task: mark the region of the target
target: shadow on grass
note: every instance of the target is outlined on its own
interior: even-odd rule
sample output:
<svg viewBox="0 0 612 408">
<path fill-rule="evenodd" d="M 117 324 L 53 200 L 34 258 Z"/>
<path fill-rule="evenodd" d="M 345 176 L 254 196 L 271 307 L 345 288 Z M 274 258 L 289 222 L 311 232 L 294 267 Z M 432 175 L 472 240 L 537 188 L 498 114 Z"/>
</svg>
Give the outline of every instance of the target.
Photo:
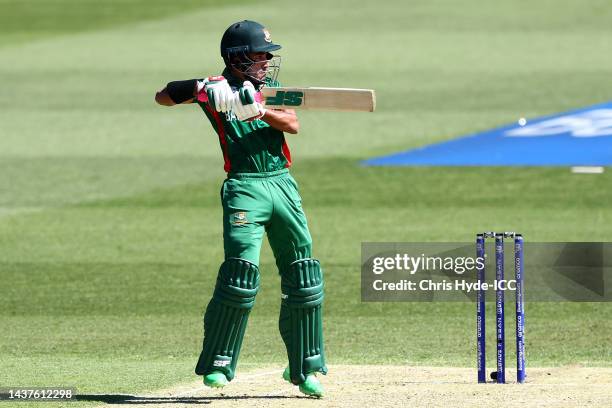
<svg viewBox="0 0 612 408">
<path fill-rule="evenodd" d="M 72 400 L 81 401 L 95 401 L 110 404 L 132 404 L 136 405 L 141 404 L 209 404 L 213 401 L 218 400 L 277 400 L 301 398 L 310 398 L 303 396 L 261 395 L 257 396 L 241 395 L 243 396 L 213 396 L 191 397 L 174 397 L 138 396 L 118 394 L 82 394 L 74 396 Z"/>
</svg>

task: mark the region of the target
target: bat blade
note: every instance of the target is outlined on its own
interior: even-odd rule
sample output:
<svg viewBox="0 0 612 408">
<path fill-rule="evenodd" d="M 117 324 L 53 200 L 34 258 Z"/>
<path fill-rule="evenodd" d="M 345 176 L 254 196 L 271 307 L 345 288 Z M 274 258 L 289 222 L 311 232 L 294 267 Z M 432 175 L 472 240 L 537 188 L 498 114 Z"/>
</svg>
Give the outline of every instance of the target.
<svg viewBox="0 0 612 408">
<path fill-rule="evenodd" d="M 279 88 L 264 88 L 260 91 L 261 97 L 261 101 L 269 108 L 301 109 L 310 110 L 353 111 L 357 111 L 374 112 L 376 104 L 375 91 L 370 89 L 336 88 L 312 87 L 283 87 Z"/>
</svg>

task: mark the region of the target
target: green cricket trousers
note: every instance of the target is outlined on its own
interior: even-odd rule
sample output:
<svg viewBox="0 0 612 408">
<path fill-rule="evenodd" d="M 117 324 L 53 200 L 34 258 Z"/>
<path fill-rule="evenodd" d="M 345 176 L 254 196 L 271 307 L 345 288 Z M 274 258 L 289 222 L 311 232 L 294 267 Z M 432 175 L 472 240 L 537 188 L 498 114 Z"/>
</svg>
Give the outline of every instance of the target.
<svg viewBox="0 0 612 408">
<path fill-rule="evenodd" d="M 274 254 L 279 271 L 283 271 L 294 261 L 311 257 L 312 238 L 308 229 L 306 217 L 302 208 L 302 203 L 297 184 L 287 169 L 265 173 L 245 173 L 229 174 L 222 187 L 221 194 L 223 209 L 223 221 L 225 258 L 241 258 L 258 266 L 264 230 L 267 234 L 269 242 Z"/>
<path fill-rule="evenodd" d="M 308 374 L 314 372 L 327 373 L 323 349 L 322 306 L 323 298 L 323 274 L 318 260 L 311 258 L 312 243 L 296 182 L 286 169 L 274 172 L 229 174 L 221 189 L 223 215 L 225 260 L 220 268 L 213 296 L 205 312 L 204 321 L 205 334 L 202 351 L 196 367 L 196 373 L 204 376 L 216 372 L 222 372 L 228 380 L 233 380 L 249 315 L 259 288 L 260 275 L 258 266 L 262 239 L 265 231 L 273 251 L 281 278 L 281 307 L 279 319 L 279 330 L 286 346 L 291 381 L 296 385 L 304 382 Z"/>
</svg>

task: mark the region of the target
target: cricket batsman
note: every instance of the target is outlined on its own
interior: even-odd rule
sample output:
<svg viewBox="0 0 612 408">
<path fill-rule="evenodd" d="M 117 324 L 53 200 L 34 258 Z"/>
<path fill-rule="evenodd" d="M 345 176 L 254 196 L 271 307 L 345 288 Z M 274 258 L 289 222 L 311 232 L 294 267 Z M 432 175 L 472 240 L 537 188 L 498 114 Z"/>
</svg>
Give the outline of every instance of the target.
<svg viewBox="0 0 612 408">
<path fill-rule="evenodd" d="M 324 390 L 315 374 L 327 372 L 324 355 L 322 325 L 323 274 L 319 261 L 312 257 L 312 241 L 297 184 L 289 172 L 291 155 L 283 133 L 298 134 L 299 124 L 295 111 L 288 109 L 267 109 L 254 95 L 263 87 L 279 87 L 277 80 L 281 57 L 271 54 L 282 47 L 273 42 L 267 29 L 257 22 L 245 20 L 232 24 L 223 35 L 220 48 L 225 68 L 220 76 L 171 82 L 155 96 L 156 103 L 166 106 L 196 103 L 202 109 L 218 136 L 227 174 L 222 186 L 224 262 L 220 266 L 213 295 L 205 311 L 203 348 L 195 370 L 208 387 L 223 387 L 234 378 L 239 355 L 250 311 L 253 307 L 260 283 L 259 256 L 265 230 L 281 277 L 281 302 L 279 329 L 287 350 L 288 364 L 282 378 L 298 386 L 301 393 L 321 398 Z"/>
</svg>

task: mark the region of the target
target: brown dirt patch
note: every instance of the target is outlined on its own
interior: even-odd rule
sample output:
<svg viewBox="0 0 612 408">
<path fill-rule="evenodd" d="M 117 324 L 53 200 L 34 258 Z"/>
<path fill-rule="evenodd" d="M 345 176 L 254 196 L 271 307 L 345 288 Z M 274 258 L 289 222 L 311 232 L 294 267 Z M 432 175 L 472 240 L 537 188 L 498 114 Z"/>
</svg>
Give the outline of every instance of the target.
<svg viewBox="0 0 612 408">
<path fill-rule="evenodd" d="M 325 398 L 319 400 L 302 396 L 296 387 L 284 382 L 281 377 L 282 368 L 258 368 L 239 373 L 236 379 L 221 391 L 203 387 L 200 381 L 174 387 L 152 395 L 137 396 L 134 401 L 126 401 L 127 405 L 134 402 L 140 407 L 193 407 L 200 405 L 215 407 L 348 407 L 363 406 L 368 408 L 412 406 L 419 407 L 470 407 L 487 405 L 515 407 L 551 407 L 612 406 L 612 368 L 559 367 L 551 368 L 529 368 L 527 384 L 476 384 L 476 369 L 462 368 L 389 366 L 330 365 L 329 375 L 320 377 L 326 392 Z M 509 369 L 505 377 L 512 381 L 516 373 Z"/>
</svg>

